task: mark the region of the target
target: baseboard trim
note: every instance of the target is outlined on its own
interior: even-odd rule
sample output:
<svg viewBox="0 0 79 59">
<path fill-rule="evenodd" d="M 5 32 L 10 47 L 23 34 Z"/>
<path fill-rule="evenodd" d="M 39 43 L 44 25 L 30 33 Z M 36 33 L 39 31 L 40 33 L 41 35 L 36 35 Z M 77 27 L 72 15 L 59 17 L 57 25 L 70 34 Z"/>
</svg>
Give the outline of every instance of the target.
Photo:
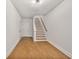
<svg viewBox="0 0 79 59">
<path fill-rule="evenodd" d="M 34 36 L 30 35 L 25 36 L 27 35 L 22 35 L 21 38 L 24 37 L 32 37 Z"/>
<path fill-rule="evenodd" d="M 72 54 L 67 51 L 55 43 L 48 40 L 48 42 L 59 50 L 63 53 L 70 58 L 72 58 Z"/>
<path fill-rule="evenodd" d="M 19 40 L 18 38 L 15 44 L 15 45 L 12 46 L 12 47 L 6 56 L 8 59 L 8 57 L 12 52 L 13 51 L 20 40 L 20 37 Z"/>
</svg>

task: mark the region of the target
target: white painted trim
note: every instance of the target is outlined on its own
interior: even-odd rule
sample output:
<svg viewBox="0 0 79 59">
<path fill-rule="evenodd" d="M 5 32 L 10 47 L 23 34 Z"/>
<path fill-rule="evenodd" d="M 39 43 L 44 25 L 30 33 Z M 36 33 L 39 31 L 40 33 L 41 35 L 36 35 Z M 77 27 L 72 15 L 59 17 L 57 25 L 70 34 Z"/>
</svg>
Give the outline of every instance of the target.
<svg viewBox="0 0 79 59">
<path fill-rule="evenodd" d="M 33 19 L 33 41 L 37 40 L 36 39 L 36 32 L 35 21 L 35 16 Z"/>
<path fill-rule="evenodd" d="M 35 16 L 33 19 L 33 31 L 36 31 L 35 22 Z"/>
<path fill-rule="evenodd" d="M 63 53 L 69 57 L 72 58 L 72 54 L 67 51 L 55 43 L 48 40 L 49 43 L 58 49 Z"/>
<path fill-rule="evenodd" d="M 32 37 L 32 35 L 28 35 L 30 34 L 26 35 L 21 35 L 21 37 Z"/>
<path fill-rule="evenodd" d="M 36 31 L 34 31 L 33 34 L 33 40 L 36 41 Z"/>
<path fill-rule="evenodd" d="M 48 41 L 46 40 L 34 40 L 34 42 L 41 41 Z"/>
</svg>

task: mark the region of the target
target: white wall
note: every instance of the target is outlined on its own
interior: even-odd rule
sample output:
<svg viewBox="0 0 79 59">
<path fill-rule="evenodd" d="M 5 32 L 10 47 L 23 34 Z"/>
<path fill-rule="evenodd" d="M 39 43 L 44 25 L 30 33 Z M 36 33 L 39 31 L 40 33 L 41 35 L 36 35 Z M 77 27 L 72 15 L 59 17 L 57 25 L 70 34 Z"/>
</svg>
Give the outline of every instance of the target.
<svg viewBox="0 0 79 59">
<path fill-rule="evenodd" d="M 32 18 L 24 18 L 23 20 L 22 18 L 21 25 L 21 37 L 32 37 Z"/>
<path fill-rule="evenodd" d="M 20 21 L 21 19 L 19 15 L 16 10 L 12 4 L 9 0 L 7 0 L 6 4 L 7 2 L 6 10 L 7 8 L 6 13 L 7 11 L 6 22 L 7 20 L 6 27 L 7 25 L 6 31 L 7 35 L 6 33 L 6 54 L 7 56 L 11 53 L 13 49 L 16 45 L 17 43 L 20 39 L 20 35 L 19 31 L 20 27 Z"/>
<path fill-rule="evenodd" d="M 62 3 L 48 14 L 47 16 L 46 14 L 46 19 L 44 20 L 46 23 L 47 28 L 48 30 L 47 34 L 48 36 L 48 40 L 51 41 L 51 42 L 56 44 L 60 47 L 65 51 L 66 51 L 71 54 L 72 52 L 72 12 L 71 8 L 72 10 L 71 5 L 71 0 L 64 0 L 64 2 Z"/>
</svg>

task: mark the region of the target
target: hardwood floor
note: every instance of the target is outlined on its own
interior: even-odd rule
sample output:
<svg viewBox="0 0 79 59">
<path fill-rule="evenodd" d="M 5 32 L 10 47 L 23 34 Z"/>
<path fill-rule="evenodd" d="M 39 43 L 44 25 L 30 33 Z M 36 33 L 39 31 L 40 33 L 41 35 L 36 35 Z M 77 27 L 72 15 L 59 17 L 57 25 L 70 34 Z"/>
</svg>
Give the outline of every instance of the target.
<svg viewBox="0 0 79 59">
<path fill-rule="evenodd" d="M 32 38 L 28 37 L 29 38 L 22 38 L 19 43 L 18 43 L 16 47 L 10 55 L 10 57 L 9 55 L 7 59 L 71 59 L 69 58 L 65 55 L 62 53 L 57 49 L 49 43 L 47 41 L 41 42 L 33 42 Z"/>
</svg>

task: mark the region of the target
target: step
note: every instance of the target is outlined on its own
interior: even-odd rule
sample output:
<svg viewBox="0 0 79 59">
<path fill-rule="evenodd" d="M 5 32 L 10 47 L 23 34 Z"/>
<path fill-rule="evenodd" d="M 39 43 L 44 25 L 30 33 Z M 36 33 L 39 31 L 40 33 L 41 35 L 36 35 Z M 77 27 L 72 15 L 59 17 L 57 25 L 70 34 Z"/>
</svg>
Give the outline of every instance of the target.
<svg viewBox="0 0 79 59">
<path fill-rule="evenodd" d="M 36 37 L 36 40 L 46 40 L 46 37 Z"/>
<path fill-rule="evenodd" d="M 36 37 L 47 37 L 44 35 L 36 35 Z"/>
</svg>

